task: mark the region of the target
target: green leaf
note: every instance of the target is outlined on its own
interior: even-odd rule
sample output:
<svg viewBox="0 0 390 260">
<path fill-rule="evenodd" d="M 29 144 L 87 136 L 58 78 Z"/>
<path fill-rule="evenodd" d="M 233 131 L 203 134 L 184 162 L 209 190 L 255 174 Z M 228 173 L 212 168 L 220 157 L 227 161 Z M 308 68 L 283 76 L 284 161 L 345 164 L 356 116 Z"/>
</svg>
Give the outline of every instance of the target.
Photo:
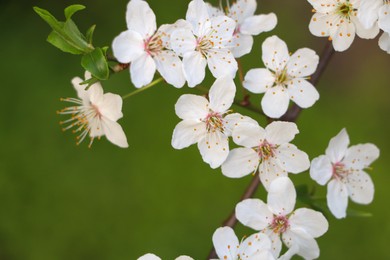
<svg viewBox="0 0 390 260">
<path fill-rule="evenodd" d="M 86 39 L 84 35 L 82 35 L 75 23 L 71 20 L 67 20 L 64 25 L 63 30 L 64 28 L 64 31 L 73 42 L 85 52 L 88 52 L 93 50 L 93 48 L 88 44 Z"/>
<path fill-rule="evenodd" d="M 70 53 L 73 54 L 82 54 L 85 52 L 84 51 L 79 49 L 78 47 L 73 44 L 56 31 L 53 30 L 49 35 L 47 39 L 47 41 L 56 47 L 64 52 Z"/>
<path fill-rule="evenodd" d="M 77 12 L 78 11 L 82 10 L 86 8 L 85 6 L 77 4 L 73 5 L 72 5 L 65 8 L 64 13 L 67 20 L 71 18 L 73 14 Z"/>
<path fill-rule="evenodd" d="M 62 30 L 62 26 L 60 22 L 58 22 L 56 18 L 49 12 L 46 10 L 35 6 L 34 8 L 33 6 L 34 11 L 45 21 L 46 21 L 53 30 L 61 31 Z"/>
<path fill-rule="evenodd" d="M 87 30 L 86 35 L 87 42 L 91 45 L 92 45 L 93 39 L 94 29 L 95 31 L 96 25 L 93 25 Z"/>
<path fill-rule="evenodd" d="M 372 213 L 368 212 L 359 211 L 354 209 L 348 208 L 347 211 L 347 216 L 354 217 L 371 217 L 373 216 Z"/>
<path fill-rule="evenodd" d="M 104 80 L 108 79 L 109 75 L 109 69 L 107 61 L 105 56 L 101 48 L 96 48 L 91 52 L 86 54 L 82 57 L 81 64 L 82 65 L 84 69 L 88 70 L 93 76 L 100 80 Z"/>
<path fill-rule="evenodd" d="M 87 85 L 86 89 L 87 89 L 92 85 L 100 81 L 96 78 L 94 77 L 91 78 L 80 83 L 80 84 L 85 85 Z"/>
</svg>

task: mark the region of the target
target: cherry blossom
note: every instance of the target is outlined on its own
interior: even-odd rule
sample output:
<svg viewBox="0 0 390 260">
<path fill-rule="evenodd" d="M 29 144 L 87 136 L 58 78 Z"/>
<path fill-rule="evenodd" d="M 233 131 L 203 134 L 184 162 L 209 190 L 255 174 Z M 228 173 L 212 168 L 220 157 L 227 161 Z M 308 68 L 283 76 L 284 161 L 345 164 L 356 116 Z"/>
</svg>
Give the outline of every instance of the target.
<svg viewBox="0 0 390 260">
<path fill-rule="evenodd" d="M 114 39 L 112 46 L 114 56 L 122 63 L 130 63 L 130 69 L 131 79 L 134 85 L 139 88 L 148 84 L 152 81 L 156 70 L 157 69 L 163 78 L 170 84 L 178 88 L 182 87 L 185 83 L 185 79 L 182 70 L 182 63 L 179 57 L 171 50 L 170 39 L 171 32 L 177 28 L 182 26 L 182 20 L 178 20 L 178 24 L 168 25 L 163 25 L 156 32 L 156 19 L 155 15 L 147 3 L 142 0 L 131 0 L 127 6 L 126 19 L 128 30 L 123 32 Z"/>
<path fill-rule="evenodd" d="M 161 260 L 161 258 L 153 254 L 149 253 L 147 254 L 146 254 L 138 258 L 138 260 Z M 176 260 L 194 260 L 194 259 L 188 256 L 180 256 L 175 259 Z"/>
<path fill-rule="evenodd" d="M 322 155 L 312 160 L 310 171 L 310 176 L 321 185 L 327 184 L 327 203 L 330 210 L 336 218 L 345 218 L 348 204 L 348 196 L 353 201 L 360 204 L 368 204 L 372 202 L 374 194 L 374 185 L 369 175 L 363 170 L 379 157 L 379 150 L 375 145 L 368 143 L 355 145 L 348 148 L 349 142 L 349 138 L 346 130 L 342 129 L 339 134 L 331 139 L 324 155 Z"/>
<path fill-rule="evenodd" d="M 249 53 L 251 51 L 253 43 L 253 36 L 258 35 L 263 32 L 267 32 L 273 30 L 277 23 L 277 16 L 273 13 L 257 15 L 254 15 L 257 5 L 257 0 L 238 0 L 231 5 L 226 8 L 225 12 L 220 8 L 214 7 L 208 3 L 209 13 L 211 17 L 215 17 L 225 15 L 231 18 L 236 22 L 236 26 L 232 43 L 231 43 L 233 55 L 237 58 Z"/>
<path fill-rule="evenodd" d="M 209 164 L 213 168 L 217 168 L 224 162 L 228 155 L 229 151 L 229 147 L 228 138 L 231 134 L 232 129 L 237 126 L 242 122 L 254 122 L 254 120 L 236 113 L 230 114 L 231 110 L 229 110 L 233 102 L 236 90 L 236 86 L 230 77 L 225 76 L 216 80 L 210 89 L 209 94 L 209 101 L 204 97 L 191 94 L 182 95 L 177 102 L 175 106 L 176 115 L 183 120 L 175 127 L 172 138 L 172 146 L 176 149 L 182 149 L 198 142 L 198 147 L 204 161 Z"/>
<path fill-rule="evenodd" d="M 313 50 L 306 48 L 299 49 L 294 54 L 290 56 L 286 43 L 276 36 L 273 36 L 266 39 L 262 45 L 262 60 L 267 68 L 262 68 L 252 69 L 245 75 L 245 79 L 243 83 L 245 88 L 254 93 L 266 93 L 262 99 L 261 104 L 263 110 L 266 115 L 273 118 L 279 118 L 287 111 L 290 99 L 302 108 L 307 108 L 312 106 L 319 98 L 319 94 L 312 84 L 307 80 L 315 71 L 319 62 L 319 58 Z"/>
<path fill-rule="evenodd" d="M 244 147 L 233 149 L 229 154 L 226 160 L 222 165 L 222 173 L 226 176 L 232 178 L 240 178 L 249 174 L 254 173 L 258 170 L 260 179 L 265 188 L 268 189 L 271 182 L 275 179 L 281 176 L 287 176 L 288 172 L 296 174 L 307 170 L 310 166 L 310 162 L 306 153 L 300 150 L 294 145 L 289 143 L 299 131 L 294 123 L 277 121 L 270 124 L 264 129 L 257 124 L 250 123 L 242 124 L 234 128 L 232 136 L 235 143 Z"/>
<path fill-rule="evenodd" d="M 322 213 L 306 208 L 294 209 L 296 201 L 296 192 L 293 184 L 289 178 L 285 177 L 279 177 L 272 182 L 268 191 L 267 204 L 258 199 L 247 199 L 237 204 L 236 209 L 236 215 L 238 220 L 244 225 L 267 234 L 271 240 L 273 253 L 275 257 L 279 255 L 282 247 L 281 236 L 285 245 L 289 248 L 293 248 L 297 254 L 306 259 L 311 259 L 318 258 L 320 253 L 318 245 L 315 238 L 322 236 L 328 229 L 328 223 Z"/>
<path fill-rule="evenodd" d="M 186 20 L 189 25 L 177 30 L 173 31 L 171 35 L 171 44 L 173 49 L 178 55 L 183 57 L 183 66 L 185 78 L 187 79 L 189 87 L 193 87 L 201 83 L 205 76 L 205 67 L 208 66 L 213 76 L 217 78 L 227 75 L 233 78 L 237 70 L 237 63 L 231 51 L 228 46 L 232 39 L 236 24 L 232 19 L 225 16 L 221 16 L 210 18 L 206 4 L 201 0 L 192 0 L 189 4 L 186 16 Z"/>
<path fill-rule="evenodd" d="M 78 94 L 78 98 L 66 98 L 61 100 L 74 104 L 76 104 L 58 111 L 58 114 L 71 115 L 70 119 L 60 122 L 61 125 L 65 125 L 63 131 L 74 128 L 73 132 L 78 134 L 77 139 L 77 144 L 80 144 L 88 135 L 90 138 L 89 148 L 91 146 L 95 138 L 100 139 L 101 136 L 105 135 L 109 141 L 118 146 L 124 148 L 128 147 L 127 139 L 121 126 L 116 121 L 124 116 L 121 111 L 122 107 L 122 98 L 118 95 L 110 93 L 103 94 L 103 89 L 100 83 L 98 82 L 92 85 L 86 90 L 87 85 L 81 84 L 84 80 L 78 77 L 72 78 L 72 83 Z M 87 80 L 91 78 L 91 74 L 87 71 L 85 74 L 85 79 Z"/>
<path fill-rule="evenodd" d="M 365 29 L 357 17 L 360 0 L 308 0 L 311 5 L 313 6 L 315 13 L 312 18 L 309 25 L 309 30 L 313 35 L 321 37 L 329 37 L 329 40 L 332 40 L 333 46 L 336 51 L 345 51 L 351 46 L 356 34 L 361 38 L 368 39 L 372 39 L 378 34 L 379 30 L 378 26 L 375 24 L 368 29 Z"/>
</svg>

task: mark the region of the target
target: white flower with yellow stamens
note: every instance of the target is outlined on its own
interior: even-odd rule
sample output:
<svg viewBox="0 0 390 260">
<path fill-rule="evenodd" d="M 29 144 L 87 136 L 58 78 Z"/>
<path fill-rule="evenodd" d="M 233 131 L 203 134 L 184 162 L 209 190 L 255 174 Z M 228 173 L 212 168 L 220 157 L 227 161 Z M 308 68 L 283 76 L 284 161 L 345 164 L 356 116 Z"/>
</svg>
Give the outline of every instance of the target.
<svg viewBox="0 0 390 260">
<path fill-rule="evenodd" d="M 243 84 L 245 88 L 254 93 L 266 93 L 262 99 L 261 104 L 263 110 L 266 115 L 273 118 L 279 118 L 287 111 L 290 99 L 302 108 L 307 108 L 312 106 L 319 98 L 319 94 L 312 84 L 306 80 L 315 72 L 319 61 L 319 58 L 313 50 L 306 48 L 299 49 L 294 54 L 290 56 L 286 43 L 276 36 L 266 38 L 262 45 L 262 60 L 267 68 L 251 69 L 246 75 Z"/>
<path fill-rule="evenodd" d="M 86 91 L 86 85 L 80 83 L 85 81 L 78 77 L 76 77 L 71 81 L 78 94 L 78 98 L 66 98 L 61 100 L 68 102 L 75 104 L 75 105 L 58 111 L 58 114 L 67 115 L 71 115 L 70 119 L 61 122 L 62 125 L 67 125 L 63 127 L 63 131 L 73 128 L 73 132 L 78 134 L 77 139 L 77 144 L 80 144 L 88 135 L 90 138 L 89 148 L 91 146 L 94 139 L 105 135 L 109 141 L 118 146 L 124 148 L 128 147 L 126 136 L 121 126 L 116 121 L 124 116 L 121 111 L 122 107 L 122 98 L 118 95 L 110 93 L 103 94 L 103 88 L 99 82 L 92 85 Z M 91 75 L 86 71 L 85 80 L 90 79 Z"/>
</svg>

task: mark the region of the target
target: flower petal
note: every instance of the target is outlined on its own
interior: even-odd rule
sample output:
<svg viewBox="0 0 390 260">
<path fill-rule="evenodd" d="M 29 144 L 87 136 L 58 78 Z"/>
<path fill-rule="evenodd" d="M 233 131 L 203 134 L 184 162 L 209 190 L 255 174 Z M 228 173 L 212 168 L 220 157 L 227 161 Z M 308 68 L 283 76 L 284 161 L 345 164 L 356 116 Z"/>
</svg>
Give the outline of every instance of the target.
<svg viewBox="0 0 390 260">
<path fill-rule="evenodd" d="M 330 32 L 330 35 L 332 39 L 332 43 L 335 50 L 341 52 L 347 50 L 351 45 L 355 37 L 355 30 L 356 32 L 355 26 L 353 22 L 349 20 L 347 20 L 335 28 L 334 26 Z"/>
<path fill-rule="evenodd" d="M 209 103 L 207 99 L 201 96 L 199 96 L 191 94 L 184 94 L 179 98 L 175 105 L 175 111 L 178 117 L 185 120 L 188 119 L 194 120 L 200 122 L 207 116 L 209 109 L 208 110 Z"/>
<path fill-rule="evenodd" d="M 232 19 L 226 16 L 220 16 L 216 17 L 210 18 L 212 31 L 210 36 L 214 36 L 209 38 L 215 38 L 214 45 L 217 49 L 219 46 L 224 47 L 228 44 L 233 37 L 233 34 L 235 30 L 236 26 L 236 22 Z"/>
<path fill-rule="evenodd" d="M 222 133 L 218 131 L 213 131 L 206 134 L 205 138 L 201 139 L 198 143 L 198 147 L 204 162 L 208 163 L 212 169 L 219 168 L 226 159 L 229 153 L 229 147 L 228 138 Z"/>
<path fill-rule="evenodd" d="M 316 12 L 312 17 L 309 24 L 309 29 L 311 33 L 315 36 L 320 37 L 325 37 L 329 36 L 329 31 L 330 29 L 329 24 L 335 19 L 337 19 L 332 15 L 330 15 L 322 13 Z"/>
<path fill-rule="evenodd" d="M 345 164 L 346 168 L 361 169 L 367 168 L 373 162 L 379 157 L 380 152 L 378 148 L 373 144 L 369 143 L 365 144 L 360 144 L 349 147 L 343 160 L 344 165 Z"/>
<path fill-rule="evenodd" d="M 325 155 L 320 155 L 322 156 L 317 157 L 312 160 L 310 170 L 310 174 L 311 178 L 321 185 L 324 185 L 331 179 L 333 171 L 333 167 L 331 162 L 329 158 Z"/>
<path fill-rule="evenodd" d="M 141 36 L 145 39 L 153 35 L 156 30 L 156 19 L 155 15 L 151 9 L 146 1 L 138 0 L 130 0 L 127 6 L 126 19 L 128 29 L 138 32 Z"/>
<path fill-rule="evenodd" d="M 390 33 L 390 6 L 387 2 L 387 4 L 384 4 L 379 10 L 379 17 L 378 24 L 380 28 L 384 31 L 388 33 Z"/>
<path fill-rule="evenodd" d="M 211 87 L 209 93 L 209 99 L 210 101 L 209 108 L 216 112 L 224 113 L 225 112 L 230 108 L 233 103 L 236 91 L 236 87 L 232 78 L 228 76 L 224 76 L 224 77 L 217 78 L 216 80 Z"/>
<path fill-rule="evenodd" d="M 349 137 L 345 128 L 344 127 L 337 135 L 331 139 L 327 148 L 325 152 L 326 154 L 329 158 L 332 163 L 336 163 L 341 161 L 346 154 L 349 143 Z"/>
<path fill-rule="evenodd" d="M 274 233 L 272 229 L 267 229 L 266 232 L 271 241 L 271 251 L 274 257 L 274 258 L 279 259 L 278 257 L 279 257 L 282 247 L 282 241 L 281 241 L 279 233 Z"/>
<path fill-rule="evenodd" d="M 304 152 L 298 149 L 295 145 L 287 143 L 288 144 L 281 144 L 277 149 L 277 158 L 279 159 L 281 167 L 287 171 L 288 172 L 296 174 L 307 170 L 310 166 L 310 161 L 307 154 Z"/>
<path fill-rule="evenodd" d="M 157 33 L 162 41 L 164 47 L 170 50 L 172 49 L 172 46 L 171 41 L 173 41 L 172 36 L 172 35 L 175 31 L 182 30 L 186 31 L 186 32 L 190 36 L 186 36 L 191 40 L 195 40 L 195 39 L 191 31 L 192 25 L 183 19 L 179 19 L 173 24 L 165 24 L 160 26 Z M 180 32 L 179 33 L 175 33 L 177 37 L 178 35 L 179 37 Z M 193 48 L 189 50 L 193 50 L 194 49 L 194 45 L 192 45 L 192 47 Z M 176 39 L 177 42 L 180 39 Z M 196 43 L 192 41 L 192 44 Z"/>
<path fill-rule="evenodd" d="M 283 87 L 279 85 L 276 86 L 271 88 L 267 90 L 263 98 L 262 97 L 261 105 L 263 110 L 266 115 L 272 118 L 278 118 L 280 117 L 287 111 L 289 103 L 290 98 L 288 93 L 286 89 Z"/>
<path fill-rule="evenodd" d="M 161 52 L 154 57 L 157 69 L 163 78 L 170 84 L 177 88 L 181 88 L 186 82 L 183 71 L 183 67 L 182 62 L 179 58 L 174 52 L 167 50 Z"/>
<path fill-rule="evenodd" d="M 280 177 L 287 177 L 287 172 L 283 169 L 280 166 L 277 160 L 271 158 L 267 160 L 265 160 L 260 164 L 259 169 L 259 176 L 262 183 L 266 190 L 268 191 L 269 189 L 270 184 L 276 179 Z"/>
<path fill-rule="evenodd" d="M 211 17 L 224 16 L 225 14 L 222 10 L 216 7 L 213 7 L 210 3 L 206 2 L 206 3 L 208 10 L 209 16 Z"/>
<path fill-rule="evenodd" d="M 103 95 L 103 98 L 102 102 L 97 105 L 98 107 L 99 113 L 103 116 L 113 121 L 117 121 L 119 119 L 123 117 L 122 109 L 122 105 L 123 101 L 121 97 L 119 95 L 111 93 L 107 93 Z"/>
<path fill-rule="evenodd" d="M 187 147 L 195 143 L 197 143 L 200 139 L 204 137 L 206 133 L 206 127 L 204 122 L 202 122 L 191 120 L 183 120 L 177 124 L 173 132 L 172 139 L 172 147 L 176 149 L 182 149 Z"/>
<path fill-rule="evenodd" d="M 112 44 L 113 54 L 118 61 L 122 63 L 129 63 L 135 60 L 145 53 L 144 48 L 144 40 L 139 33 L 134 31 L 129 30 L 122 32 L 119 36 L 115 37 Z"/>
<path fill-rule="evenodd" d="M 194 87 L 199 84 L 204 80 L 205 76 L 205 69 L 207 62 L 207 60 L 203 57 L 201 53 L 196 51 L 192 51 L 184 54 L 183 59 L 183 66 L 185 78 L 187 79 L 189 88 L 190 87 Z"/>
<path fill-rule="evenodd" d="M 239 254 L 241 259 L 260 260 L 269 260 L 274 259 L 271 253 L 271 241 L 269 237 L 265 234 L 260 232 L 261 233 L 257 233 L 253 234 L 242 241 L 239 248 L 238 253 Z"/>
<path fill-rule="evenodd" d="M 244 83 L 243 81 L 243 86 L 251 92 L 254 93 L 258 94 L 266 92 L 266 91 L 274 85 L 275 79 L 274 75 L 267 69 L 263 68 L 259 68 L 257 69 L 253 69 L 249 70 L 245 76 Z"/>
<path fill-rule="evenodd" d="M 191 23 L 192 27 L 193 27 L 193 31 L 195 35 L 199 36 L 205 26 L 206 21 L 209 20 L 209 17 L 207 5 L 205 4 L 203 0 L 194 0 L 189 3 L 186 15 L 186 20 Z"/>
<path fill-rule="evenodd" d="M 390 34 L 385 32 L 383 32 L 383 33 L 379 39 L 378 43 L 380 48 L 389 54 L 390 54 Z"/>
<path fill-rule="evenodd" d="M 240 202 L 236 205 L 235 211 L 237 219 L 244 225 L 256 230 L 260 231 L 267 227 L 271 222 L 273 218 L 273 214 L 269 210 L 268 206 L 262 201 L 258 199 L 247 199 Z"/>
<path fill-rule="evenodd" d="M 89 98 L 87 94 L 87 91 L 85 90 L 86 86 L 87 85 L 81 84 L 84 80 L 79 77 L 74 77 L 71 81 L 71 82 L 77 93 L 77 95 L 83 102 L 87 103 L 89 102 Z"/>
<path fill-rule="evenodd" d="M 353 201 L 360 204 L 368 204 L 372 202 L 374 195 L 374 185 L 371 178 L 366 172 L 362 171 L 357 171 L 350 173 L 347 177 L 347 183 L 346 185 L 348 189 L 348 193 L 352 200 Z"/>
<path fill-rule="evenodd" d="M 383 6 L 383 0 L 372 0 L 370 1 L 361 1 L 359 6 L 359 10 L 357 16 L 360 21 L 365 28 L 370 28 L 377 22 L 379 14 L 379 11 L 378 13 L 380 7 Z"/>
<path fill-rule="evenodd" d="M 273 13 L 268 13 L 270 14 L 265 14 L 257 15 L 246 18 L 243 22 L 240 27 L 240 31 L 242 34 L 257 35 L 258 35 L 263 32 L 267 32 L 273 30 L 276 26 L 277 22 L 277 18 L 275 14 Z"/>
<path fill-rule="evenodd" d="M 238 113 L 234 113 L 232 114 L 228 114 L 228 115 L 224 117 L 225 123 L 225 130 L 224 132 L 226 136 L 230 136 L 233 134 L 232 133 L 236 127 L 242 124 L 251 124 L 258 125 L 257 121 L 256 121 L 251 118 L 247 116 L 244 116 Z"/>
<path fill-rule="evenodd" d="M 356 28 L 356 33 L 360 38 L 367 39 L 372 39 L 376 37 L 379 33 L 380 30 L 379 29 L 378 24 L 374 24 L 373 26 L 369 28 L 365 28 L 358 19 L 358 18 L 354 16 L 350 18 L 353 22 Z M 389 21 L 390 23 L 390 20 Z"/>
<path fill-rule="evenodd" d="M 241 124 L 234 129 L 232 134 L 233 140 L 236 144 L 243 146 L 248 148 L 257 147 L 264 141 L 265 135 L 265 130 L 262 128 L 257 124 L 245 123 L 247 124 Z"/>
<path fill-rule="evenodd" d="M 195 50 L 197 43 L 196 44 L 196 39 L 190 29 L 186 28 L 182 29 L 183 28 L 173 31 L 170 38 L 171 44 L 172 49 L 174 50 L 176 54 L 180 56 L 184 56 L 187 52 L 191 52 Z"/>
<path fill-rule="evenodd" d="M 232 4 L 229 11 L 229 17 L 230 17 L 239 23 L 240 23 L 246 18 L 252 16 L 255 12 L 257 7 L 257 3 L 256 0 L 238 0 L 238 1 Z"/>
<path fill-rule="evenodd" d="M 184 256 L 180 256 L 175 259 L 176 260 L 194 260 L 194 259 L 188 256 L 182 255 Z"/>
<path fill-rule="evenodd" d="M 273 36 L 269 37 L 263 42 L 262 47 L 262 59 L 267 68 L 268 68 L 276 72 L 281 71 L 285 66 L 290 58 L 287 46 L 285 42 L 276 36 Z"/>
<path fill-rule="evenodd" d="M 160 260 L 162 259 L 157 256 L 153 254 L 149 254 L 151 253 L 147 254 L 146 254 L 138 258 L 137 260 Z"/>
<path fill-rule="evenodd" d="M 232 52 L 234 57 L 237 58 L 241 57 L 246 54 L 250 53 L 251 50 L 253 45 L 253 37 L 250 35 L 246 35 L 239 33 L 238 33 L 233 36 L 233 41 L 231 45 L 232 47 Z"/>
<path fill-rule="evenodd" d="M 266 133 L 265 137 L 270 144 L 277 145 L 288 143 L 294 139 L 295 135 L 299 133 L 299 131 L 295 123 L 292 122 L 274 121 L 265 128 Z"/>
<path fill-rule="evenodd" d="M 238 66 L 236 61 L 232 53 L 229 49 L 225 48 L 226 49 L 212 49 L 207 55 L 207 60 L 208 66 L 211 72 L 215 78 L 218 78 L 224 76 L 228 76 L 232 78 L 234 78 L 238 69 Z"/>
<path fill-rule="evenodd" d="M 106 117 L 102 117 L 102 127 L 105 134 L 108 140 L 112 143 L 122 148 L 127 148 L 128 146 L 127 139 L 125 134 L 122 128 L 118 123 L 105 118 Z"/>
<path fill-rule="evenodd" d="M 309 82 L 304 79 L 300 78 L 293 78 L 288 85 L 288 92 L 292 101 L 293 101 L 299 106 L 302 108 L 308 108 L 314 105 L 314 104 L 319 98 L 319 94 L 315 87 Z"/>
<path fill-rule="evenodd" d="M 232 228 L 228 227 L 219 227 L 214 233 L 212 239 L 215 250 L 219 258 L 222 259 L 231 260 L 235 260 L 237 256 L 237 249 L 239 246 L 239 241 Z"/>
<path fill-rule="evenodd" d="M 291 227 L 291 229 L 284 233 L 282 237 L 284 242 L 289 248 L 292 247 L 298 247 L 298 251 L 297 254 L 301 256 L 305 259 L 315 259 L 319 257 L 320 252 L 319 247 L 315 239 L 306 232 L 303 230 L 298 228 L 292 229 Z"/>
<path fill-rule="evenodd" d="M 98 82 L 89 87 L 89 89 L 87 90 L 87 94 L 89 101 L 93 104 L 100 104 L 103 100 L 103 89 L 100 83 Z"/>
<path fill-rule="evenodd" d="M 348 191 L 346 185 L 344 184 L 340 181 L 336 179 L 333 179 L 328 183 L 327 188 L 327 204 L 332 214 L 338 219 L 347 217 L 346 216 L 346 211 L 348 204 Z"/>
<path fill-rule="evenodd" d="M 299 49 L 291 56 L 289 61 L 287 65 L 287 73 L 292 76 L 297 77 L 306 77 L 313 74 L 315 72 L 319 62 L 319 57 L 316 53 L 316 52 L 308 48 L 303 48 Z"/>
<path fill-rule="evenodd" d="M 286 215 L 292 212 L 295 206 L 296 200 L 296 193 L 294 185 L 291 180 L 287 177 L 279 177 L 271 182 L 268 191 L 267 202 L 268 206 L 272 213 L 276 215 Z"/>
<path fill-rule="evenodd" d="M 259 164 L 259 158 L 257 154 L 253 149 L 247 148 L 235 148 L 229 152 L 229 154 L 226 160 L 222 165 L 221 169 L 223 174 L 224 175 L 231 178 L 240 178 L 245 176 L 251 173 L 255 173 L 256 170 Z"/>
<path fill-rule="evenodd" d="M 322 236 L 327 231 L 329 226 L 328 222 L 322 213 L 315 211 L 311 209 L 303 208 L 295 210 L 288 220 L 292 229 L 300 228 L 307 232 L 311 236 L 315 238 Z"/>
<path fill-rule="evenodd" d="M 146 53 L 144 53 L 144 54 L 130 64 L 130 67 L 131 79 L 136 88 L 140 88 L 150 83 L 153 79 L 156 70 L 156 66 L 155 62 L 151 57 L 151 56 Z"/>
</svg>

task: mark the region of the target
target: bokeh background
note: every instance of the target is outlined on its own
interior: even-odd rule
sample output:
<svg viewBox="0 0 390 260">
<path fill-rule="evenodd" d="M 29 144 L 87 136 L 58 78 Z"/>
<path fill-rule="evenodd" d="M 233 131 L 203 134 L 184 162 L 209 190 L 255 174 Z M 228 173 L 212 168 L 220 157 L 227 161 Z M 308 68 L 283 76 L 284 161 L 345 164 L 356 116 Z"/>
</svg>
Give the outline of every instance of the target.
<svg viewBox="0 0 390 260">
<path fill-rule="evenodd" d="M 96 23 L 95 46 L 110 45 L 113 38 L 126 28 L 125 15 L 127 0 L 107 1 L 101 0 L 57 1 L 1 0 L 0 5 L 1 106 L 0 118 L 0 260 L 73 260 L 134 259 L 148 252 L 153 252 L 165 259 L 172 259 L 183 253 L 198 259 L 205 259 L 211 247 L 212 234 L 234 207 L 251 178 L 228 179 L 218 170 L 212 170 L 202 161 L 196 146 L 176 152 L 170 145 L 172 130 L 179 121 L 174 112 L 174 105 L 180 94 L 192 92 L 188 87 L 178 90 L 164 83 L 125 101 L 123 107 L 124 118 L 120 121 L 127 135 L 130 148 L 121 150 L 104 139 L 94 143 L 92 149 L 88 149 L 86 142 L 77 147 L 71 132 L 61 132 L 58 122 L 64 119 L 55 112 L 67 105 L 59 101 L 60 97 L 74 97 L 75 93 L 70 83 L 71 77 L 83 75 L 79 57 L 60 52 L 45 41 L 51 29 L 31 10 L 34 5 L 50 10 L 55 16 L 62 19 L 64 6 L 76 3 L 85 4 L 87 9 L 75 15 L 74 19 L 82 31 Z M 377 39 L 368 41 L 357 39 L 349 50 L 335 55 L 318 85 L 321 97 L 314 107 L 303 112 L 298 121 L 300 133 L 293 142 L 313 158 L 323 153 L 329 140 L 345 126 L 348 130 L 352 144 L 371 142 L 380 147 L 381 156 L 370 172 L 376 187 L 375 200 L 370 206 L 350 204 L 352 208 L 373 213 L 373 217 L 337 220 L 330 216 L 330 230 L 320 239 L 321 259 L 389 259 L 390 224 L 389 189 L 390 180 L 389 139 L 390 128 L 389 119 L 390 56 L 379 49 Z M 242 58 L 244 71 L 262 66 L 260 47 L 266 37 L 276 34 L 287 42 L 291 51 L 304 47 L 310 47 L 320 53 L 327 40 L 312 36 L 308 30 L 312 7 L 305 1 L 261 0 L 256 13 L 276 12 L 279 20 L 277 28 L 256 38 L 252 54 Z M 184 17 L 189 0 L 148 0 L 156 15 L 158 24 L 169 23 Z M 126 70 L 102 84 L 106 91 L 125 94 L 134 90 Z M 291 178 L 296 183 L 314 185 L 306 172 Z M 264 121 L 260 116 L 235 107 L 236 110 L 256 118 L 264 126 Z M 237 232 L 240 237 L 253 231 L 238 225 Z M 265 200 L 265 192 L 261 188 L 255 196 Z M 325 194 L 325 187 L 316 187 L 320 197 Z M 253 104 L 258 104 L 260 97 L 252 97 Z M 210 85 L 212 81 L 209 74 L 205 85 Z"/>
</svg>

